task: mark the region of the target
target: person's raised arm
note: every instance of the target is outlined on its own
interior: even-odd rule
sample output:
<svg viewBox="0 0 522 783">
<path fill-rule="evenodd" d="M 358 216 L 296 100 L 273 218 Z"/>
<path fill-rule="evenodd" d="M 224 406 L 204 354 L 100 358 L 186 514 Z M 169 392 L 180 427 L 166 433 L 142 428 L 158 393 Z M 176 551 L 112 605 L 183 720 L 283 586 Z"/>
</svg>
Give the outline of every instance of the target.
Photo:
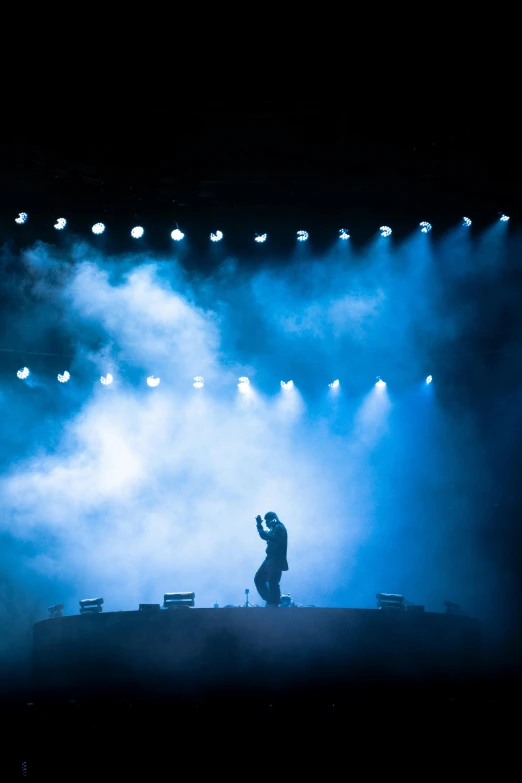
<svg viewBox="0 0 522 783">
<path fill-rule="evenodd" d="M 281 539 L 283 534 L 283 530 L 279 525 L 275 525 L 272 529 L 266 530 L 262 529 L 262 520 L 259 514 L 256 518 L 257 528 L 259 534 L 262 539 L 267 540 L 272 540 Z"/>
<path fill-rule="evenodd" d="M 259 514 L 256 518 L 257 531 L 262 539 L 267 540 L 272 537 L 271 536 L 271 531 L 265 531 L 262 526 L 262 519 L 260 515 Z"/>
</svg>

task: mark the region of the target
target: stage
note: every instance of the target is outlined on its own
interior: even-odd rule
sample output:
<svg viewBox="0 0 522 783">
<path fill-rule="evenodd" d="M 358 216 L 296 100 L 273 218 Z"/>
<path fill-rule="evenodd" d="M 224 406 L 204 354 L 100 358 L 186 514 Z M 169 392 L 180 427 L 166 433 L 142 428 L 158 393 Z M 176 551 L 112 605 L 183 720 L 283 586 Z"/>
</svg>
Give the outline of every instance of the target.
<svg viewBox="0 0 522 783">
<path fill-rule="evenodd" d="M 479 673 L 481 653 L 481 628 L 473 618 L 435 613 L 385 610 L 281 607 L 272 608 L 175 609 L 151 611 L 128 611 L 60 617 L 39 622 L 34 625 L 34 659 L 33 682 L 35 700 L 93 700 L 119 698 L 161 700 L 183 704 L 218 704 L 225 700 L 268 704 L 315 699 L 326 702 L 341 700 L 391 687 L 413 690 L 432 688 L 450 693 L 451 689 L 471 681 Z"/>
<path fill-rule="evenodd" d="M 382 734 L 406 750 L 412 729 L 418 727 L 433 740 L 432 729 L 439 719 L 447 742 L 448 718 L 461 716 L 464 731 L 475 717 L 494 731 L 512 710 L 496 702 L 498 690 L 481 681 L 481 629 L 477 620 L 464 616 L 392 610 L 291 607 L 287 608 L 164 609 L 153 611 L 128 611 L 68 616 L 44 620 L 34 624 L 33 679 L 30 699 L 0 713 L 7 727 L 6 752 L 0 762 L 1 779 L 73 780 L 123 778 L 150 780 L 179 774 L 188 764 L 202 774 L 215 775 L 222 769 L 240 774 L 254 774 L 270 752 L 285 774 L 337 774 L 338 765 L 371 759 L 382 743 Z M 262 762 L 245 759 L 257 752 Z"/>
</svg>

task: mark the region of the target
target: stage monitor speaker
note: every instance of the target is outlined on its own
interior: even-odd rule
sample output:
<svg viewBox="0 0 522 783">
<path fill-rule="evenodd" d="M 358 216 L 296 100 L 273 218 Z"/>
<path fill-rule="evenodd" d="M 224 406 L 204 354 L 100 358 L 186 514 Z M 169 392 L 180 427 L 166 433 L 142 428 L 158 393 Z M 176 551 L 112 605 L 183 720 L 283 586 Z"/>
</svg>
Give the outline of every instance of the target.
<svg viewBox="0 0 522 783">
<path fill-rule="evenodd" d="M 94 614 L 102 612 L 102 605 L 104 602 L 104 598 L 93 598 L 89 599 L 83 599 L 79 601 L 80 607 L 80 614 Z"/>
<path fill-rule="evenodd" d="M 163 607 L 166 608 L 191 607 L 195 606 L 195 592 L 177 592 L 175 593 L 168 593 L 164 594 L 164 600 Z"/>
</svg>

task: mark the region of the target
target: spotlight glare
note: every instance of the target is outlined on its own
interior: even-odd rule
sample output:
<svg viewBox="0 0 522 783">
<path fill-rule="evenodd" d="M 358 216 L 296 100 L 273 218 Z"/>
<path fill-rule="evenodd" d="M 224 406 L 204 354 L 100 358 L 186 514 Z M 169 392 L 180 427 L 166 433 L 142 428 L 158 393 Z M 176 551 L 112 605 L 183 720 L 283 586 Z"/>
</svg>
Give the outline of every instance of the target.
<svg viewBox="0 0 522 783">
<path fill-rule="evenodd" d="M 203 388 L 204 384 L 204 380 L 203 376 L 195 376 L 193 384 L 194 388 Z"/>
<path fill-rule="evenodd" d="M 421 231 L 423 233 L 427 233 L 431 231 L 432 229 L 432 225 L 428 222 L 424 221 L 420 223 Z"/>
<path fill-rule="evenodd" d="M 113 381 L 113 377 L 109 372 L 105 377 L 101 375 L 100 381 L 102 385 L 110 385 Z"/>
<path fill-rule="evenodd" d="M 307 241 L 309 237 L 309 235 L 307 231 L 303 230 L 298 230 L 297 233 L 297 240 L 301 242 Z"/>
<path fill-rule="evenodd" d="M 25 223 L 28 219 L 28 214 L 25 212 L 20 212 L 18 216 L 15 220 L 16 223 L 20 225 Z"/>
<path fill-rule="evenodd" d="M 346 240 L 351 237 L 350 236 L 349 231 L 350 230 L 343 228 L 339 230 L 339 238 L 342 240 Z"/>
<path fill-rule="evenodd" d="M 105 230 L 105 225 L 100 222 L 95 224 L 92 227 L 92 232 L 96 235 L 101 235 Z"/>
<path fill-rule="evenodd" d="M 293 380 L 290 380 L 286 382 L 282 381 L 280 383 L 282 388 L 285 389 L 292 389 L 294 386 Z"/>
<path fill-rule="evenodd" d="M 21 379 L 24 379 L 28 377 L 30 373 L 29 369 L 27 367 L 23 367 L 23 368 L 17 371 L 17 377 Z"/>
<path fill-rule="evenodd" d="M 143 237 L 144 233 L 144 228 L 140 226 L 135 226 L 131 231 L 131 237 L 138 239 Z"/>
<path fill-rule="evenodd" d="M 467 227 L 469 227 L 472 225 L 472 221 L 470 218 L 466 217 L 464 217 L 463 220 L 463 225 Z"/>
<path fill-rule="evenodd" d="M 245 393 L 248 391 L 250 384 L 249 378 L 244 376 L 239 378 L 238 388 L 241 393 Z"/>
<path fill-rule="evenodd" d="M 153 376 L 149 376 L 147 379 L 147 385 L 150 387 L 157 387 L 160 383 L 160 377 L 156 378 Z"/>
<path fill-rule="evenodd" d="M 387 226 L 381 226 L 380 228 L 381 236 L 386 237 L 390 236 L 392 232 L 391 228 Z"/>
<path fill-rule="evenodd" d="M 171 238 L 175 241 L 181 241 L 184 237 L 185 236 L 183 232 L 182 232 L 177 228 L 171 232 Z"/>
<path fill-rule="evenodd" d="M 386 386 L 386 382 L 384 382 L 379 376 L 375 385 L 379 388 L 383 388 Z"/>
<path fill-rule="evenodd" d="M 500 220 L 502 222 L 506 222 L 510 220 L 509 216 L 508 216 L 503 213 L 501 213 Z"/>
<path fill-rule="evenodd" d="M 70 379 L 70 375 L 68 371 L 64 371 L 63 376 L 62 374 L 58 374 L 57 378 L 60 383 L 66 383 Z"/>
<path fill-rule="evenodd" d="M 255 239 L 254 241 L 258 243 L 264 243 L 267 239 L 267 234 L 265 233 L 261 235 L 260 235 L 256 233 L 255 235 Z"/>
<path fill-rule="evenodd" d="M 329 387 L 333 389 L 336 388 L 338 388 L 340 384 L 340 381 L 337 379 L 330 383 L 329 382 Z"/>
<path fill-rule="evenodd" d="M 426 384 L 430 384 L 432 381 L 433 380 L 432 375 L 428 375 L 426 379 Z"/>
<path fill-rule="evenodd" d="M 210 240 L 213 242 L 217 242 L 221 241 L 223 237 L 223 233 L 219 230 L 214 233 L 210 233 Z"/>
<path fill-rule="evenodd" d="M 57 230 L 63 230 L 66 226 L 68 221 L 64 218 L 58 218 L 56 223 L 54 224 L 54 228 Z"/>
</svg>

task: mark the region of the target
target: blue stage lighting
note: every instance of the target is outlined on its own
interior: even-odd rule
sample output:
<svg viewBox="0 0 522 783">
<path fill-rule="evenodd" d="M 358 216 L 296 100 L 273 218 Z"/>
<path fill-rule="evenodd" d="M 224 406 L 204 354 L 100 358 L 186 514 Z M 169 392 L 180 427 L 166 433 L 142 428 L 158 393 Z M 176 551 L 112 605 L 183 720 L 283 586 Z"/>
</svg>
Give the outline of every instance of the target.
<svg viewBox="0 0 522 783">
<path fill-rule="evenodd" d="M 23 367 L 23 368 L 17 371 L 17 376 L 19 379 L 23 379 L 27 378 L 30 374 L 30 372 L 28 368 L 27 367 Z"/>
<path fill-rule="evenodd" d="M 384 382 L 379 376 L 375 385 L 379 388 L 383 388 L 386 386 L 386 382 Z"/>
<path fill-rule="evenodd" d="M 421 232 L 423 233 L 427 233 L 431 231 L 432 229 L 432 225 L 428 222 L 424 221 L 419 224 L 421 228 Z"/>
<path fill-rule="evenodd" d="M 185 236 L 183 232 L 182 232 L 177 228 L 171 232 L 171 238 L 175 241 L 181 241 L 184 237 Z"/>
<path fill-rule="evenodd" d="M 150 387 L 157 387 L 160 383 L 160 379 L 159 377 L 149 376 L 147 379 L 147 385 Z"/>
<path fill-rule="evenodd" d="M 105 225 L 100 222 L 95 224 L 92 227 L 92 232 L 96 235 L 101 235 L 105 230 Z"/>
<path fill-rule="evenodd" d="M 293 380 L 286 381 L 288 382 L 282 381 L 280 383 L 282 388 L 285 389 L 292 389 L 294 386 Z"/>
<path fill-rule="evenodd" d="M 193 387 L 196 388 L 203 388 L 204 384 L 204 380 L 203 376 L 195 376 L 194 378 Z"/>
<path fill-rule="evenodd" d="M 106 376 L 101 376 L 100 380 L 101 384 L 105 386 L 108 385 L 112 384 L 113 380 L 113 376 L 109 373 L 108 372 Z"/>
<path fill-rule="evenodd" d="M 68 221 L 64 218 L 58 218 L 56 223 L 54 224 L 54 228 L 57 230 L 63 230 L 66 226 Z"/>
<path fill-rule="evenodd" d="M 64 371 L 64 373 L 63 374 L 59 374 L 58 373 L 57 378 L 60 383 L 65 383 L 69 381 L 70 377 L 70 375 L 68 371 Z"/>
<path fill-rule="evenodd" d="M 428 375 L 426 379 L 426 384 L 430 384 L 432 381 L 433 380 L 432 375 Z"/>
<path fill-rule="evenodd" d="M 309 237 L 308 231 L 300 230 L 298 231 L 297 232 L 297 240 L 301 242 L 307 241 Z"/>
<path fill-rule="evenodd" d="M 387 226 L 381 226 L 380 228 L 381 236 L 386 237 L 390 236 L 392 232 L 391 228 Z"/>
<path fill-rule="evenodd" d="M 142 238 L 144 234 L 144 228 L 140 226 L 135 226 L 131 231 L 131 236 L 134 238 L 139 239 L 137 238 Z"/>
<path fill-rule="evenodd" d="M 342 240 L 346 240 L 350 237 L 349 230 L 345 228 L 343 228 L 339 230 L 339 238 Z"/>
<path fill-rule="evenodd" d="M 213 242 L 218 242 L 222 240 L 223 238 L 223 233 L 219 230 L 214 233 L 210 233 L 210 240 Z"/>
<path fill-rule="evenodd" d="M 25 223 L 28 219 L 28 214 L 25 212 L 20 212 L 18 216 L 15 220 L 16 223 L 21 225 Z"/>
<path fill-rule="evenodd" d="M 466 217 L 464 217 L 463 220 L 463 225 L 467 227 L 469 227 L 472 225 L 472 221 L 470 218 Z"/>
<path fill-rule="evenodd" d="M 337 379 L 330 383 L 329 382 L 329 387 L 333 389 L 336 388 L 338 388 L 340 384 L 340 381 Z"/>
<path fill-rule="evenodd" d="M 501 212 L 500 221 L 505 222 L 509 221 L 510 217 Z"/>
<path fill-rule="evenodd" d="M 255 235 L 255 239 L 254 241 L 258 243 L 264 243 L 267 239 L 267 234 L 265 233 L 261 235 L 260 235 L 256 233 Z"/>
</svg>

